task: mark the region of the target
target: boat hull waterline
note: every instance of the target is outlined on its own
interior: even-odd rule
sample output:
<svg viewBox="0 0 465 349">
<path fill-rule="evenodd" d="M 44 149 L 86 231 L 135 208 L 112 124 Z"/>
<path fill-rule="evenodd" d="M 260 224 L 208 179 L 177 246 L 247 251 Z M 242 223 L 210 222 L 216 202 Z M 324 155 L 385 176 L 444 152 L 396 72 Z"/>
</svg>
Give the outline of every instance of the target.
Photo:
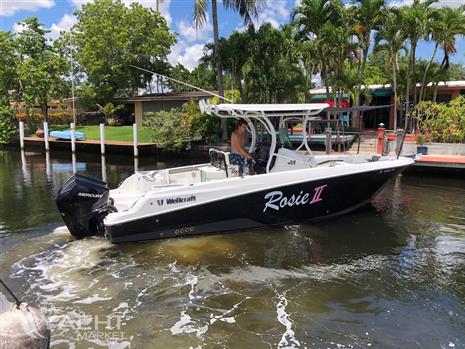
<svg viewBox="0 0 465 349">
<path fill-rule="evenodd" d="M 195 195 L 173 199 L 191 200 L 192 205 L 172 211 L 113 225 L 105 225 L 106 236 L 114 243 L 120 243 L 224 232 L 231 232 L 239 230 L 263 228 L 272 226 L 293 224 L 301 222 L 313 222 L 331 218 L 348 213 L 370 202 L 373 197 L 393 178 L 403 171 L 407 166 L 393 168 L 381 169 L 335 177 L 315 180 L 244 194 L 207 203 L 195 204 Z M 161 206 L 169 204 L 165 200 L 156 200 L 155 205 Z"/>
</svg>

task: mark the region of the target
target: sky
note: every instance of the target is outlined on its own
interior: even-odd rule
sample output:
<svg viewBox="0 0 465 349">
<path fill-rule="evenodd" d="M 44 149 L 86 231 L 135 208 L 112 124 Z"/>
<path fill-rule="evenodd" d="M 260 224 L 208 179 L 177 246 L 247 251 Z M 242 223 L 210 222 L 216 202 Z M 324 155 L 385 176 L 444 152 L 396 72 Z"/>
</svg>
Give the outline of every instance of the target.
<svg viewBox="0 0 465 349">
<path fill-rule="evenodd" d="M 172 47 L 172 51 L 168 58 L 171 64 L 181 63 L 190 70 L 195 68 L 203 54 L 203 47 L 206 42 L 212 41 L 213 35 L 212 27 L 210 18 L 202 28 L 196 29 L 192 22 L 192 17 L 194 0 L 160 0 L 160 11 L 165 18 L 172 31 L 178 33 L 177 44 Z M 31 16 L 37 16 L 45 28 L 52 31 L 48 34 L 51 39 L 58 37 L 60 31 L 69 29 L 76 21 L 73 12 L 86 2 L 92 0 L 0 0 L 0 30 L 13 32 L 21 30 L 17 23 Z M 259 11 L 259 15 L 255 22 L 258 26 L 268 21 L 275 27 L 289 22 L 292 9 L 301 0 L 265 0 L 265 6 Z M 219 0 L 219 11 L 218 15 L 220 36 L 227 36 L 235 30 L 240 30 L 244 25 L 239 15 L 230 10 L 224 8 Z M 451 62 L 465 64 L 465 39 L 461 38 L 457 42 L 458 53 L 452 57 Z M 417 53 L 419 57 L 429 59 L 433 49 L 432 44 L 423 42 L 419 45 Z M 156 0 L 122 0 L 127 4 L 134 2 L 138 2 L 147 7 L 156 8 Z M 441 5 L 454 6 L 465 5 L 465 0 L 440 0 Z M 410 3 L 413 0 L 389 0 L 390 5 L 397 6 Z M 442 58 L 440 53 L 438 59 Z"/>
</svg>

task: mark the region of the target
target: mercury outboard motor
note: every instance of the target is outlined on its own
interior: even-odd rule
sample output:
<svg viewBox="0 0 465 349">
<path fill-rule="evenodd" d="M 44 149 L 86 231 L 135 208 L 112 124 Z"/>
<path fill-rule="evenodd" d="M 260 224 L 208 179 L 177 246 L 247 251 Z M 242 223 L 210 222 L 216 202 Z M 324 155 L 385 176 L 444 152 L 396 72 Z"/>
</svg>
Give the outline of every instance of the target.
<svg viewBox="0 0 465 349">
<path fill-rule="evenodd" d="M 64 221 L 72 235 L 78 238 L 104 233 L 103 219 L 107 214 L 116 210 L 109 202 L 109 189 L 106 183 L 100 180 L 88 176 L 76 174 L 67 180 L 63 187 L 59 190 L 56 202 L 60 213 Z"/>
</svg>

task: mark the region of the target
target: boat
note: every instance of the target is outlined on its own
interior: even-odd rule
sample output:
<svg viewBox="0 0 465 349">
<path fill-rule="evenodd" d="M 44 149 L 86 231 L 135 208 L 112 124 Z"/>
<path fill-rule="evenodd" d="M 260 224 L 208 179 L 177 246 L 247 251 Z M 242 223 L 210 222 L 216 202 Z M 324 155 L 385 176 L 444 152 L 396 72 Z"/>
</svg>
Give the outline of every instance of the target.
<svg viewBox="0 0 465 349">
<path fill-rule="evenodd" d="M 62 131 L 52 131 L 50 132 L 50 136 L 60 140 L 71 140 L 72 138 L 72 134 L 71 130 L 64 130 Z M 85 135 L 84 133 L 75 131 L 75 139 L 77 140 L 81 140 L 85 139 Z"/>
<path fill-rule="evenodd" d="M 349 144 L 353 143 L 355 139 L 355 135 L 331 135 L 331 144 Z M 312 135 L 307 135 L 308 143 L 321 145 L 326 143 L 328 137 L 324 134 L 310 134 Z M 303 133 L 294 133 L 289 135 L 289 138 L 292 143 L 301 143 L 303 138 Z"/>
<path fill-rule="evenodd" d="M 256 153 L 256 164 L 246 169 L 241 169 L 231 161 L 231 153 L 210 148 L 210 162 L 160 170 L 136 172 L 121 183 L 117 188 L 110 190 L 105 182 L 78 173 L 70 178 L 58 192 L 57 205 L 63 219 L 72 234 L 79 238 L 96 234 L 104 235 L 114 243 L 121 243 L 262 228 L 330 219 L 351 212 L 368 203 L 389 181 L 415 162 L 411 159 L 397 156 L 346 154 L 314 155 L 308 145 L 306 136 L 297 151 L 280 144 L 275 127 L 282 124 L 283 119 L 291 117 L 301 119 L 304 134 L 308 125 L 328 104 L 210 104 L 200 100 L 201 111 L 223 118 L 245 119 L 251 136 L 249 150 Z M 263 143 L 260 136 L 264 130 L 268 132 L 267 143 Z"/>
</svg>

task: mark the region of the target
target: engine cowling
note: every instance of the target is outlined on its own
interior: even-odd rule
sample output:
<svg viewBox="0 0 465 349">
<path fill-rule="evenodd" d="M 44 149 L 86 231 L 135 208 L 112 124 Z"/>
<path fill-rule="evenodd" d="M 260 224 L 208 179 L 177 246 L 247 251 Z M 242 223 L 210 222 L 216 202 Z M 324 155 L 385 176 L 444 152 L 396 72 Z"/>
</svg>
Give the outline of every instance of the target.
<svg viewBox="0 0 465 349">
<path fill-rule="evenodd" d="M 109 189 L 106 183 L 98 179 L 80 174 L 75 174 L 67 180 L 58 193 L 56 201 L 61 216 L 73 236 L 80 238 L 104 233 L 103 220 L 107 214 L 116 210 L 109 202 Z"/>
</svg>

